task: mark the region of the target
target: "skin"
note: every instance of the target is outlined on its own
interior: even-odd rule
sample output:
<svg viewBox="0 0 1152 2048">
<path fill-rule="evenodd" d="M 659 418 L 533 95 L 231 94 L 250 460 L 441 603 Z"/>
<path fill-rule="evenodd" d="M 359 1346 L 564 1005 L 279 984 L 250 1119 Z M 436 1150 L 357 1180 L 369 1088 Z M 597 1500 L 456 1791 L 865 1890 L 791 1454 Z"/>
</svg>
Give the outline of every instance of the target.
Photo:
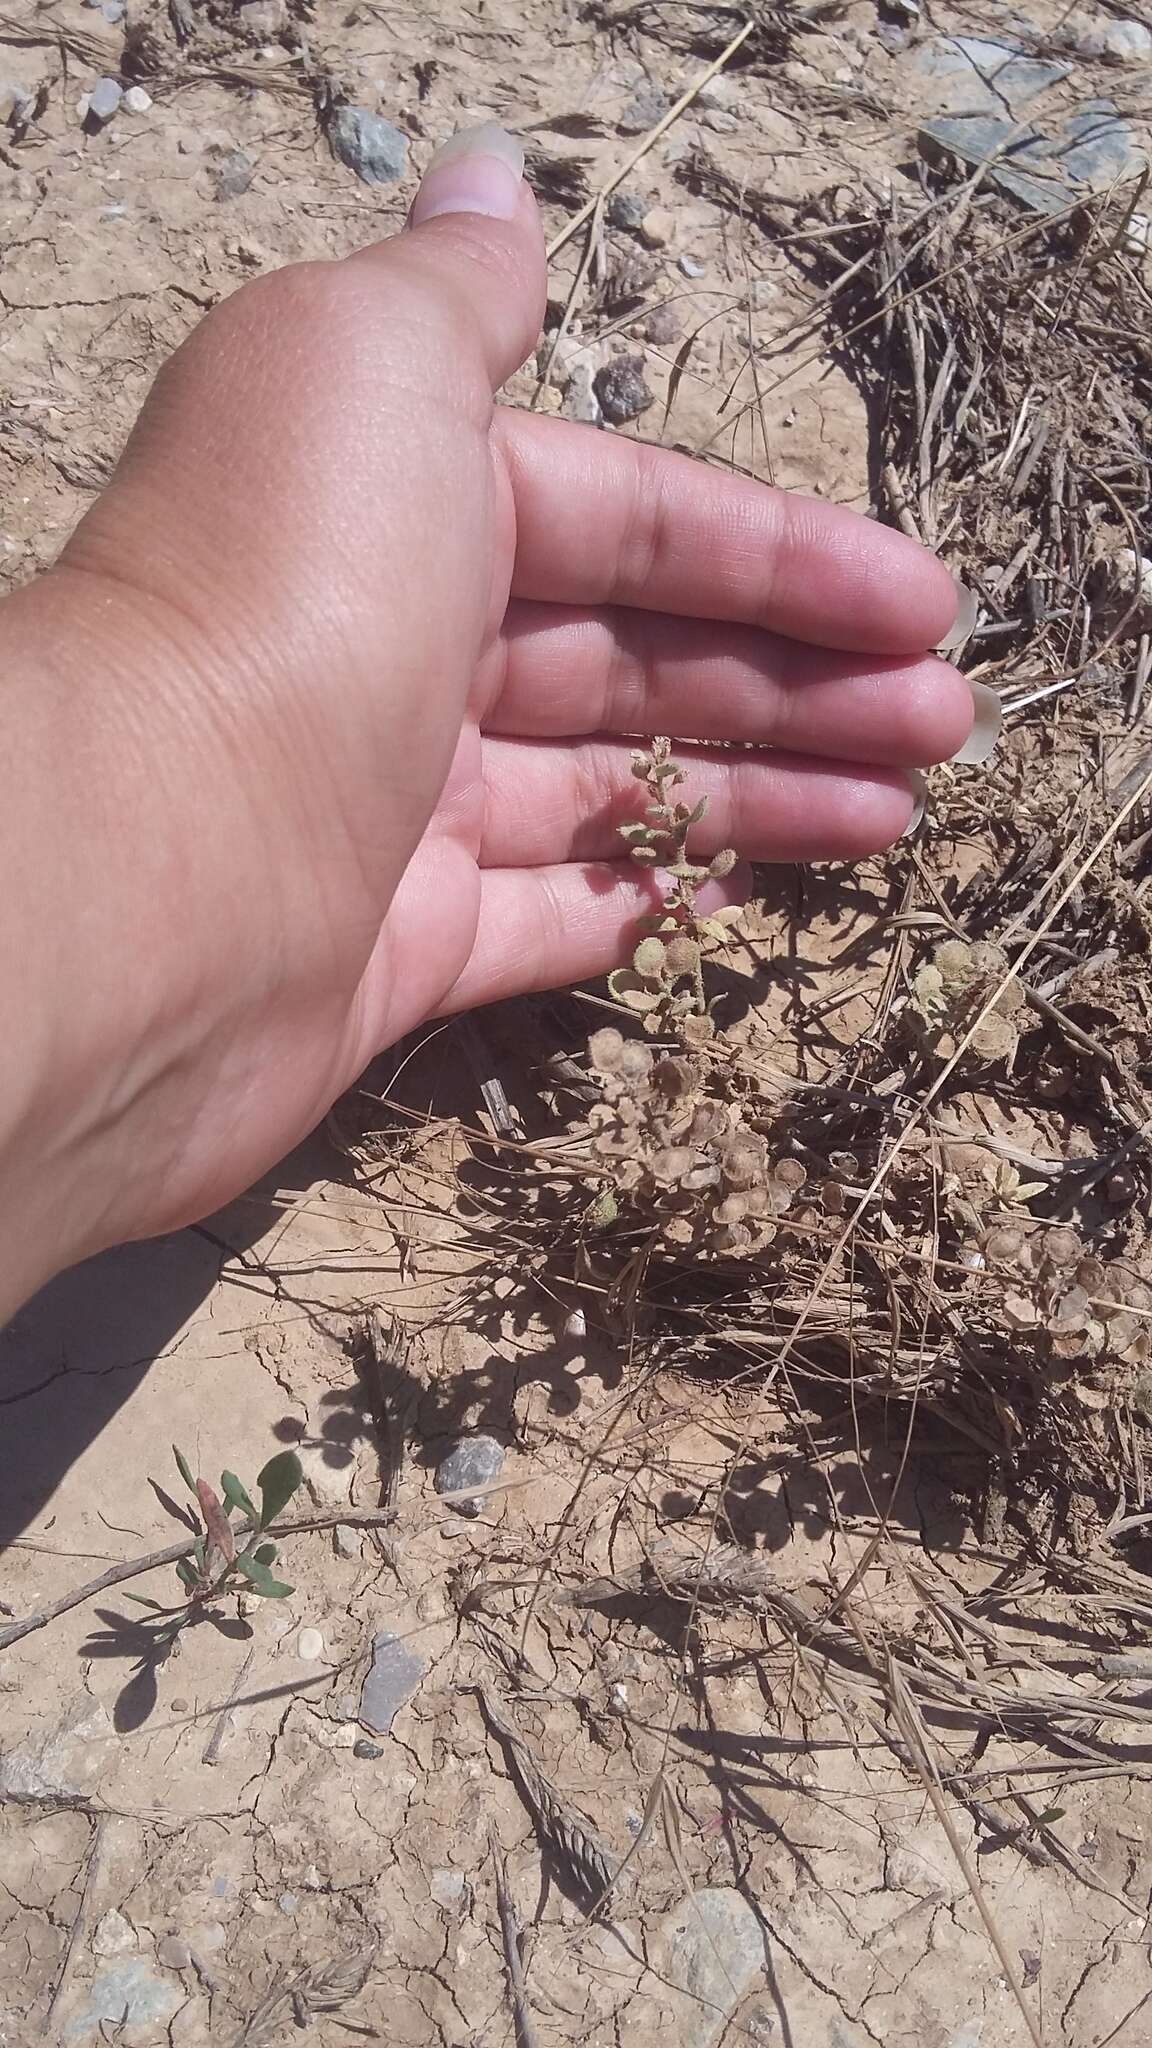
<svg viewBox="0 0 1152 2048">
<path fill-rule="evenodd" d="M 511 219 L 433 210 L 434 172 L 407 232 L 335 264 L 295 266 L 246 286 L 207 318 L 161 372 L 116 474 L 50 572 L 0 605 L 5 746 L 0 775 L 5 884 L 0 910 L 0 1314 L 63 1266 L 111 1243 L 176 1227 L 233 1197 L 304 1135 L 378 1050 L 433 1015 L 602 972 L 622 958 L 653 885 L 620 858 L 614 823 L 636 810 L 628 736 L 666 730 L 688 740 L 741 739 L 757 751 L 697 760 L 690 785 L 711 798 L 695 846 L 781 860 L 860 857 L 897 838 L 914 808 L 905 771 L 952 755 L 973 722 L 968 685 L 928 650 L 947 634 L 957 607 L 952 578 L 929 554 L 882 526 L 625 439 L 495 406 L 493 394 L 534 346 L 544 306 L 546 265 L 535 203 L 521 186 Z"/>
</svg>

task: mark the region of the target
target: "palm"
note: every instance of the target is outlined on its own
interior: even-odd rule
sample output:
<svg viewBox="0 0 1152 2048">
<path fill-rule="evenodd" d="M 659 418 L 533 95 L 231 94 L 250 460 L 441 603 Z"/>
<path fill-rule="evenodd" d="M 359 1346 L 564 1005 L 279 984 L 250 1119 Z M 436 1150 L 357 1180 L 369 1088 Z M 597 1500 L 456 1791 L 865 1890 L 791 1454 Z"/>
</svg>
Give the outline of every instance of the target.
<svg viewBox="0 0 1152 2048">
<path fill-rule="evenodd" d="M 695 843 L 704 854 L 730 842 L 746 857 L 767 860 L 849 859 L 883 848 L 904 829 L 913 806 L 904 769 L 948 757 L 966 737 L 973 713 L 967 685 L 939 658 L 914 652 L 944 633 L 953 601 L 940 568 L 882 529 L 644 447 L 507 411 L 493 427 L 493 459 L 510 482 L 517 521 L 493 567 L 495 629 L 479 652 L 465 721 L 449 775 L 420 845 L 396 894 L 364 981 L 349 1068 L 429 1016 L 602 972 L 620 958 L 630 927 L 651 901 L 651 881 L 622 859 L 616 824 L 636 811 L 630 738 L 662 730 L 694 741 L 739 740 L 758 752 L 678 751 L 693 762 L 693 791 L 710 797 Z"/>
</svg>

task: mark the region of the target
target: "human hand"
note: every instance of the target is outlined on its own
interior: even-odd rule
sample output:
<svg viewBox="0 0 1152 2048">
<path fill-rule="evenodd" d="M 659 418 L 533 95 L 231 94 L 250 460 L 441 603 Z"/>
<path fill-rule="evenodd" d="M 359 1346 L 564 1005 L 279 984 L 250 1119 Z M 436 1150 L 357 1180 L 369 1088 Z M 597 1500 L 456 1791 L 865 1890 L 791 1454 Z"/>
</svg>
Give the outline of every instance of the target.
<svg viewBox="0 0 1152 2048">
<path fill-rule="evenodd" d="M 17 919 L 32 912 L 34 1079 L 18 1082 L 15 1132 L 0 1159 L 34 1242 L 55 1216 L 53 1262 L 199 1216 L 244 1187 L 309 1129 L 375 1052 L 430 1015 L 598 973 L 622 958 L 652 885 L 622 854 L 614 825 L 636 807 L 627 734 L 744 741 L 758 751 L 684 757 L 709 805 L 696 845 L 766 859 L 852 858 L 884 847 L 907 826 L 915 802 L 905 770 L 953 755 L 973 726 L 970 686 L 927 650 L 954 625 L 957 592 L 948 571 L 910 541 L 871 522 L 621 438 L 493 406 L 493 393 L 532 349 L 544 307 L 545 261 L 536 209 L 499 131 L 484 130 L 426 177 L 408 232 L 337 264 L 296 266 L 249 285 L 210 315 L 162 372 L 116 476 L 48 576 L 3 608 L 7 653 L 29 677 L 8 815 L 13 844 L 34 847 L 17 865 Z"/>
</svg>

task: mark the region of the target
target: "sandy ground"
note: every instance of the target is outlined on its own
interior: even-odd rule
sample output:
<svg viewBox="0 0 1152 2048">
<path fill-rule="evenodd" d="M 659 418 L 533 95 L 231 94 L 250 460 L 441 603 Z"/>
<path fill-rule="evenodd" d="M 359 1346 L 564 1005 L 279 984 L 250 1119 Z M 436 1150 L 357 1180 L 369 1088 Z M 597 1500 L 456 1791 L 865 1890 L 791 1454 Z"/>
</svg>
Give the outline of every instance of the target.
<svg viewBox="0 0 1152 2048">
<path fill-rule="evenodd" d="M 335 1523 L 287 1539 L 281 1561 L 293 1595 L 192 1627 L 162 1661 L 150 1656 L 116 1587 L 18 1640 L 0 1657 L 0 2044 L 52 2038 L 150 2048 L 289 2041 L 308 2014 L 317 2048 L 358 2040 L 494 2048 L 516 2037 L 497 1912 L 493 1829 L 522 1927 L 531 2021 L 538 2043 L 712 2048 L 722 2039 L 804 2048 L 1013 2048 L 1028 2038 L 1004 1969 L 1007 1957 L 1045 2042 L 1136 2048 L 1150 2014 L 1147 1846 L 1152 1800 L 1138 1776 L 1102 1776 L 1058 1795 L 1067 1862 L 1031 1859 L 955 1803 L 946 1829 L 916 1773 L 901 1768 L 865 1703 L 847 1716 L 761 1612 L 728 1612 L 691 1630 L 674 1601 L 564 1603 L 565 1588 L 630 1569 L 660 1542 L 700 1549 L 710 1496 L 741 1437 L 751 1438 L 731 1530 L 800 1601 L 826 1598 L 864 1560 L 867 1612 L 896 1632 L 924 1627 L 907 1560 L 962 1597 L 994 1573 L 966 1550 L 969 1475 L 952 1439 L 921 1445 L 901 1476 L 901 1428 L 812 1463 L 796 1457 L 761 1382 L 694 1382 L 668 1363 L 638 1376 L 594 1302 L 580 1335 L 491 1206 L 465 1242 L 451 1219 L 464 1144 L 442 1117 L 480 1114 L 473 1056 L 453 1029 L 408 1073 L 409 1100 L 433 1111 L 365 1173 L 321 1136 L 259 1189 L 198 1230 L 113 1254 L 61 1280 L 0 1335 L 2 1617 L 30 1615 L 113 1564 L 172 1542 L 173 1440 L 212 1480 L 224 1465 L 248 1478 L 279 1446 L 298 1446 L 307 1483 L 293 1509 Z M 636 95 L 675 97 L 704 69 L 700 10 L 491 4 L 438 10 L 258 0 L 128 12 L 25 3 L 0 20 L 0 71 L 45 106 L 26 136 L 0 147 L 1 567 L 15 585 L 49 562 L 109 469 L 156 366 L 207 309 L 252 274 L 303 257 L 335 256 L 398 224 L 430 149 L 460 122 L 499 117 L 591 191 L 636 147 Z M 919 69 L 907 7 L 764 10 L 756 61 L 716 81 L 626 180 L 649 216 L 649 240 L 610 231 L 615 276 L 582 335 L 616 325 L 593 361 L 639 353 L 656 403 L 630 428 L 861 508 L 870 504 L 868 415 L 854 383 L 801 318 L 816 293 L 793 249 L 696 189 L 693 154 L 797 209 L 817 196 L 832 223 L 885 180 L 914 177 L 916 125 L 951 102 Z M 867 1023 L 887 957 L 876 938 L 890 893 L 881 867 L 811 891 L 798 940 L 790 877 L 743 928 L 760 966 L 752 1007 L 784 1047 L 798 982 L 833 1007 L 814 1057 L 829 1064 Z M 545 1842 L 476 1688 L 487 1686 L 558 1793 L 629 1865 L 598 1916 Z M 336 1519 L 382 1503 L 381 1416 L 351 1340 L 365 1309 L 398 1314 L 408 1338 L 406 1448 L 391 1523 L 372 1528 Z M 369 188 L 329 155 L 308 82 L 327 73 L 410 137 L 405 180 Z M 474 1519 L 439 1500 L 432 1476 L 453 1440 L 480 1429 L 507 1447 L 498 1485 Z M 361 1683 L 381 1630 L 415 1659 L 389 1732 L 362 1725 Z M 77 100 L 126 65 L 152 104 L 86 133 Z M 1059 106 L 1103 83 L 1142 136 L 1148 71 L 1116 66 L 1052 89 Z M 1089 1654 L 1094 1625 L 1084 1606 L 1053 1594 L 1041 1626 L 1052 1654 Z M 505 1012 L 483 1027 L 515 1101 L 518 1020 Z M 934 10 L 935 31 L 1004 26 L 992 6 Z M 583 245 L 576 239 L 558 261 L 554 295 L 563 302 Z M 132 1583 L 161 1601 L 175 1596 L 170 1565 Z M 880 1501 L 890 1519 L 887 1545 L 867 1563 Z M 1024 1746 L 1044 1803 L 1046 1753 Z M 971 1871 L 1003 1939 L 991 1945 Z"/>
</svg>

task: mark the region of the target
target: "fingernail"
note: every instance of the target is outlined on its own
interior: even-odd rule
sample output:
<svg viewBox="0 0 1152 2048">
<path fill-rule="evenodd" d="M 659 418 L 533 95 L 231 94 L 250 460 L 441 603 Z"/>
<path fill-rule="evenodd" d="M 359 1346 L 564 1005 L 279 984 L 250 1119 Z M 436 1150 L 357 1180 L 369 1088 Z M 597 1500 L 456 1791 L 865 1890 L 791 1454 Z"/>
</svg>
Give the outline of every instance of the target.
<svg viewBox="0 0 1152 2048">
<path fill-rule="evenodd" d="M 446 214 L 464 212 L 504 220 L 512 219 L 518 209 L 524 169 L 524 150 L 519 140 L 495 122 L 490 122 L 455 133 L 437 149 L 424 175 L 410 211 L 410 227 Z"/>
<path fill-rule="evenodd" d="M 905 777 L 911 793 L 915 799 L 915 808 L 900 838 L 910 838 L 915 834 L 923 820 L 926 810 L 928 787 L 926 778 L 918 769 L 905 769 Z"/>
<path fill-rule="evenodd" d="M 971 635 L 977 622 L 978 612 L 978 601 L 975 593 L 958 579 L 953 578 L 957 595 L 957 610 L 952 627 L 938 644 L 938 652 L 951 653 L 961 648 Z"/>
<path fill-rule="evenodd" d="M 984 763 L 992 753 L 999 737 L 1002 720 L 1002 707 L 999 697 L 995 691 L 983 683 L 970 680 L 975 716 L 971 732 L 962 746 L 951 758 L 955 764 L 976 765 Z"/>
</svg>

